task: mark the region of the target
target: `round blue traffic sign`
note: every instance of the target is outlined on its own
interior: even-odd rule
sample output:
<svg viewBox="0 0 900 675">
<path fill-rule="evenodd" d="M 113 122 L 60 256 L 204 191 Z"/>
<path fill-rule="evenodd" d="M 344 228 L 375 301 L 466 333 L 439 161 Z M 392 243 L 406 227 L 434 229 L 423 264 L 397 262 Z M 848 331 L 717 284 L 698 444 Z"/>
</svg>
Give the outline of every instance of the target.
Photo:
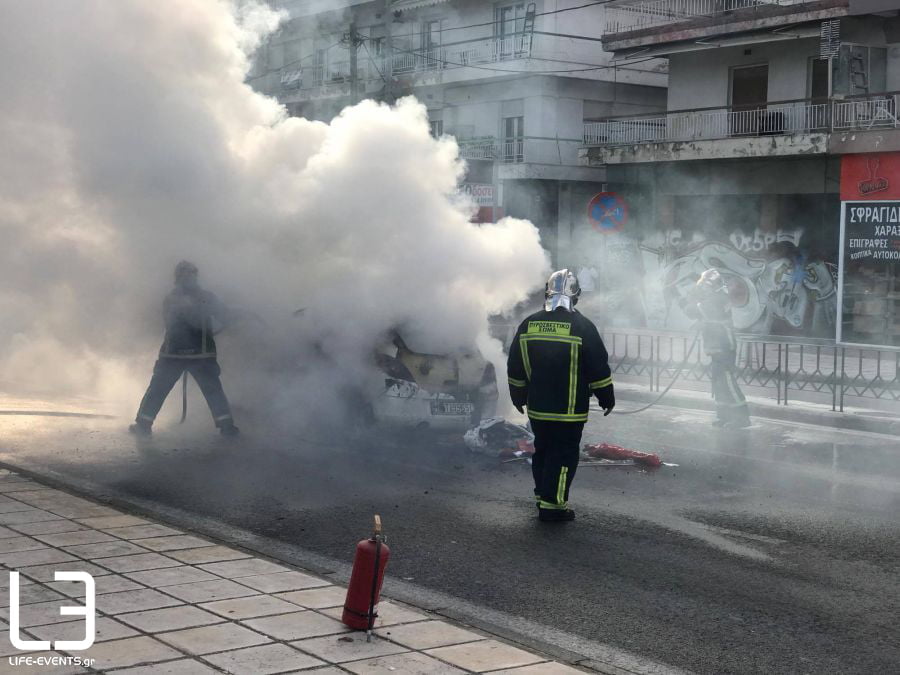
<svg viewBox="0 0 900 675">
<path fill-rule="evenodd" d="M 588 204 L 588 217 L 593 226 L 602 233 L 610 233 L 620 231 L 627 221 L 628 215 L 627 205 L 623 198 L 614 192 L 601 192 L 594 196 Z"/>
</svg>

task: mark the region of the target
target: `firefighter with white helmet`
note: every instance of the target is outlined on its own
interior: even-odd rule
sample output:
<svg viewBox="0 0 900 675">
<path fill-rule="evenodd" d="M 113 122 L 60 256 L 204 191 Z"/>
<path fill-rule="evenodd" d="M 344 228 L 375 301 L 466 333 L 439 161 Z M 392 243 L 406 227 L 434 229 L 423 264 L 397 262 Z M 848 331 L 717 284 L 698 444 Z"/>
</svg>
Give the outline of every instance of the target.
<svg viewBox="0 0 900 675">
<path fill-rule="evenodd" d="M 712 391 L 716 406 L 716 419 L 713 423 L 716 427 L 743 428 L 751 424 L 746 400 L 738 384 L 735 374 L 737 342 L 733 325 L 728 287 L 720 272 L 713 267 L 702 272 L 695 287 L 686 299 L 684 309 L 687 315 L 699 320 L 704 350 L 711 360 L 710 371 Z"/>
<path fill-rule="evenodd" d="M 519 327 L 510 347 L 508 361 L 508 380 L 513 403 L 520 412 L 527 412 L 535 438 L 532 468 L 540 521 L 566 521 L 574 519 L 574 511 L 568 508 L 569 491 L 578 465 L 581 438 L 588 411 L 591 396 L 595 396 L 607 416 L 616 404 L 607 352 L 595 325 L 575 309 L 581 290 L 576 275 L 566 268 L 553 273 L 546 284 L 544 309 L 526 318 Z"/>
<path fill-rule="evenodd" d="M 150 384 L 140 404 L 135 423 L 128 428 L 131 432 L 140 435 L 149 435 L 154 421 L 168 394 L 183 373 L 189 372 L 197 382 L 211 411 L 215 424 L 223 435 L 234 436 L 238 434 L 227 399 L 220 380 L 220 374 L 214 337 L 216 324 L 221 327 L 231 322 L 231 314 L 215 295 L 202 289 L 198 283 L 198 267 L 187 261 L 182 261 L 175 267 L 175 287 L 164 300 L 164 312 L 166 330 L 165 337 L 156 362 Z"/>
</svg>

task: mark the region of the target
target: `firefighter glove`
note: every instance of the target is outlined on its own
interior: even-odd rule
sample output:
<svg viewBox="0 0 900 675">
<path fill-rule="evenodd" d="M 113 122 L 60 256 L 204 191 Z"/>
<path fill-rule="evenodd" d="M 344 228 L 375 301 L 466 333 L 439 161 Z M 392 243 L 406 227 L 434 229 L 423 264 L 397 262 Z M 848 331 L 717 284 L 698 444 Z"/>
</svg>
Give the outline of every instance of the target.
<svg viewBox="0 0 900 675">
<path fill-rule="evenodd" d="M 597 390 L 594 392 L 600 406 L 604 411 L 604 416 L 608 416 L 615 406 L 615 399 L 613 387 L 614 386 L 610 385 Z"/>
</svg>

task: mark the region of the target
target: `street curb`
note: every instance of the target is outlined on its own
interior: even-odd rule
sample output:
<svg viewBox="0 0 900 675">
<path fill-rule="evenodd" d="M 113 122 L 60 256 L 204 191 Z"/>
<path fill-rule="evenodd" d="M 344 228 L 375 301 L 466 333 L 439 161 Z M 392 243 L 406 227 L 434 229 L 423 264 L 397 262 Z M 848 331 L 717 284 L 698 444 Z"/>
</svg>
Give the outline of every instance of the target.
<svg viewBox="0 0 900 675">
<path fill-rule="evenodd" d="M 847 412 L 809 410 L 799 406 L 763 404 L 749 400 L 748 405 L 752 417 L 808 424 L 836 429 L 869 432 L 895 436 L 900 436 L 900 420 Z M 670 391 L 658 403 L 663 406 L 715 412 L 715 404 L 713 400 L 679 394 Z M 645 404 L 655 401 L 660 394 L 653 392 L 644 392 L 630 388 L 623 388 L 616 391 L 617 400 Z"/>
<path fill-rule="evenodd" d="M 244 551 L 258 557 L 313 573 L 344 586 L 349 582 L 350 564 L 338 565 L 324 564 L 318 560 L 319 555 L 289 544 L 228 525 L 204 516 L 190 517 L 186 512 L 183 517 L 178 510 L 163 507 L 163 513 L 126 498 L 113 494 L 97 492 L 85 486 L 5 461 L 0 461 L 0 468 L 11 471 L 54 489 L 158 523 L 170 525 L 183 531 L 230 548 Z M 539 639 L 535 639 L 517 631 L 448 607 L 422 605 L 401 589 L 396 588 L 381 596 L 385 600 L 396 600 L 422 612 L 446 619 L 497 638 L 525 650 L 580 669 L 588 673 L 598 673 L 602 675 L 639 675 L 653 673 L 684 673 L 688 672 L 660 664 L 664 670 L 634 670 L 617 666 Z M 390 576 L 385 576 L 385 587 L 390 586 Z M 228 532 L 244 536 L 229 537 Z"/>
</svg>

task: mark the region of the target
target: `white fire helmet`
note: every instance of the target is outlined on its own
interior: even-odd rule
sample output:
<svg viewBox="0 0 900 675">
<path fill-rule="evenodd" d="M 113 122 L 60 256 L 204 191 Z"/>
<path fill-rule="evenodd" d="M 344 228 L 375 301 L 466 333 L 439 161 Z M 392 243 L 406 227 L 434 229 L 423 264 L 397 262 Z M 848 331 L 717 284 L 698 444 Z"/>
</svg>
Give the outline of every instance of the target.
<svg viewBox="0 0 900 675">
<path fill-rule="evenodd" d="M 546 284 L 545 295 L 545 311 L 552 311 L 561 307 L 572 312 L 581 292 L 580 284 L 575 274 L 568 269 L 562 269 L 551 274 Z"/>
</svg>

